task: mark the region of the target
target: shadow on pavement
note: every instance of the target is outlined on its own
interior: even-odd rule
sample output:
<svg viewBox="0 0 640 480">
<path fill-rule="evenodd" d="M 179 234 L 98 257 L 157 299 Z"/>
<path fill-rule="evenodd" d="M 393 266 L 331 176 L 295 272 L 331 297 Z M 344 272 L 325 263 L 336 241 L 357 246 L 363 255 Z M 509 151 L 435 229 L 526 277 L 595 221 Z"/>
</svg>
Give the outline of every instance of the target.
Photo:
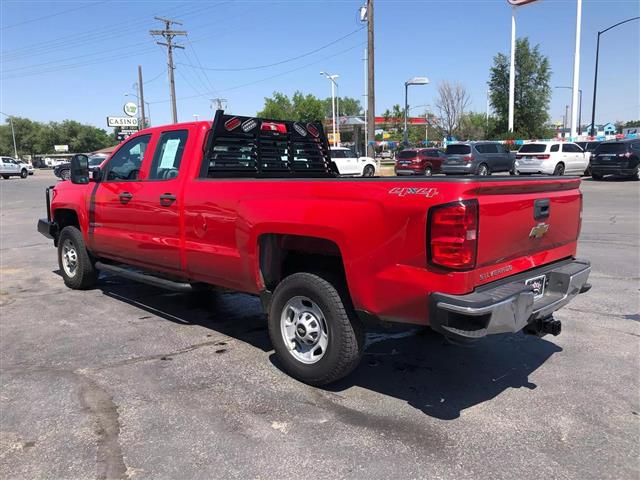
<svg viewBox="0 0 640 480">
<path fill-rule="evenodd" d="M 448 420 L 458 418 L 463 410 L 492 399 L 508 388 L 536 388 L 528 376 L 562 348 L 549 341 L 520 333 L 515 335 L 498 335 L 487 338 L 470 347 L 452 345 L 441 336 L 428 329 L 396 334 L 369 334 L 367 338 L 368 347 L 358 368 L 347 377 L 324 389 L 336 393 L 356 386 L 406 401 L 410 405 L 433 417 Z M 103 274 L 97 286 L 104 294 L 164 319 L 184 325 L 199 325 L 247 343 L 266 352 L 272 350 L 267 330 L 267 322 L 258 298 L 249 295 L 234 293 L 199 292 L 190 294 L 168 292 L 158 288 Z M 280 368 L 274 353 L 270 358 L 275 367 Z"/>
</svg>

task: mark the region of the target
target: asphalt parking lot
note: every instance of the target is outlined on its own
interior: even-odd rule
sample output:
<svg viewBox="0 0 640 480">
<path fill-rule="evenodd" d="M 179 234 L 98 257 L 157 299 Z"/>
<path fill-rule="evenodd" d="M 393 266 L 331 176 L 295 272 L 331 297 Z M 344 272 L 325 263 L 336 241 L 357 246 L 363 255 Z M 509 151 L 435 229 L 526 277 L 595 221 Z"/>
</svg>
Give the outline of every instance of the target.
<svg viewBox="0 0 640 480">
<path fill-rule="evenodd" d="M 427 330 L 401 335 L 369 335 L 366 356 L 354 374 L 327 389 L 311 388 L 283 374 L 275 363 L 258 299 L 240 294 L 199 296 L 173 293 L 103 275 L 98 288 L 86 292 L 68 290 L 60 278 L 53 244 L 35 231 L 37 218 L 44 215 L 44 187 L 56 182 L 51 172 L 37 171 L 33 178 L 0 180 L 0 477 L 10 479 L 61 478 L 120 478 L 143 479 L 178 478 L 471 478 L 638 479 L 640 450 L 640 182 L 626 181 L 582 182 L 585 204 L 579 256 L 592 260 L 591 290 L 558 313 L 564 332 L 558 337 L 495 336 L 470 349 L 452 346 Z"/>
</svg>

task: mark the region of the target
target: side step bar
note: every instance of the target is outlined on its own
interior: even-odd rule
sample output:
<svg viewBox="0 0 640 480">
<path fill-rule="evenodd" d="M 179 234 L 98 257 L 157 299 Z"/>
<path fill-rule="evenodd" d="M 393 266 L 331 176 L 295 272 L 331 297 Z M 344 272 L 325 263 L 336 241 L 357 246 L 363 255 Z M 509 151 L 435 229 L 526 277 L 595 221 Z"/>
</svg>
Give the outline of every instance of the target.
<svg viewBox="0 0 640 480">
<path fill-rule="evenodd" d="M 121 267 L 102 263 L 99 260 L 94 266 L 99 270 L 104 271 L 135 281 L 174 291 L 187 293 L 195 291 L 193 287 L 190 283 L 185 283 L 177 282 L 147 274 L 137 272 Z"/>
</svg>

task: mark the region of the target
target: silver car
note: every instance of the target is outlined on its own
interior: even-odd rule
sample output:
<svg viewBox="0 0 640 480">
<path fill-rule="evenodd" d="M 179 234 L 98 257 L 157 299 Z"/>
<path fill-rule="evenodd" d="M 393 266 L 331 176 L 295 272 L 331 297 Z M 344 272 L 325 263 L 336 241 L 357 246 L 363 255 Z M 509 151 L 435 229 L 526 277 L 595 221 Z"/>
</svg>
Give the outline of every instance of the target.
<svg viewBox="0 0 640 480">
<path fill-rule="evenodd" d="M 496 142 L 469 142 L 448 144 L 445 153 L 447 158 L 442 165 L 442 172 L 449 175 L 456 174 L 470 174 L 483 176 L 490 175 L 495 172 L 513 172 L 515 158 L 515 154 L 511 153 L 503 144 Z"/>
</svg>

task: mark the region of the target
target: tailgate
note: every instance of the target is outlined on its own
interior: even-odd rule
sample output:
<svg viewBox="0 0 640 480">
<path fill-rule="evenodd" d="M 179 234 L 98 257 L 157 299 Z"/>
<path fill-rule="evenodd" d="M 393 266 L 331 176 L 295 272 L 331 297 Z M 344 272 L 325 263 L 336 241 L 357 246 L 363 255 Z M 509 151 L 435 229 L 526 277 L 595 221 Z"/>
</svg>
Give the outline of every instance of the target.
<svg viewBox="0 0 640 480">
<path fill-rule="evenodd" d="M 477 184 L 473 192 L 479 203 L 479 226 L 477 258 L 477 268 L 492 266 L 516 259 L 526 260 L 517 264 L 530 269 L 558 259 L 539 254 L 564 246 L 576 246 L 579 233 L 582 202 L 578 179 L 534 179 L 509 182 Z"/>
</svg>

